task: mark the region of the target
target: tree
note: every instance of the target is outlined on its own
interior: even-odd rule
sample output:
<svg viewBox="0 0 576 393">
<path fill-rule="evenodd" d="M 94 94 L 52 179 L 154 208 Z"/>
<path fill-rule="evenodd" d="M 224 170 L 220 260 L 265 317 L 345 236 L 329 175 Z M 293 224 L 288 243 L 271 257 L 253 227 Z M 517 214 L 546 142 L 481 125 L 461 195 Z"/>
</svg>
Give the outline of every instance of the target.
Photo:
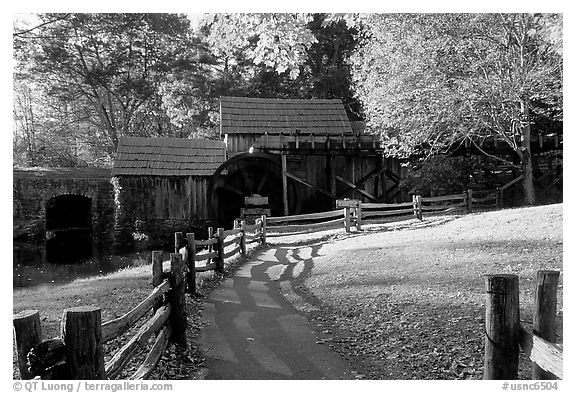
<svg viewBox="0 0 576 393">
<path fill-rule="evenodd" d="M 16 121 L 14 151 L 18 161 L 32 165 L 101 165 L 111 161 L 119 136 L 126 135 L 217 138 L 218 134 L 219 98 L 222 94 L 259 97 L 342 98 L 351 116 L 359 116 L 359 107 L 350 90 L 350 70 L 345 62 L 356 44 L 354 30 L 338 19 L 326 24 L 329 16 L 318 14 L 208 14 L 198 31 L 190 31 L 188 21 L 181 15 L 155 14 L 40 14 L 34 26 L 16 26 L 13 36 L 16 61 L 15 86 L 30 86 L 28 101 L 22 88 L 17 88 L 14 115 Z M 26 109 L 24 103 L 34 101 Z"/>
<path fill-rule="evenodd" d="M 312 18 L 309 14 L 207 14 L 201 25 L 206 29 L 208 43 L 217 56 L 233 61 L 239 51 L 256 65 L 262 64 L 268 66 L 278 73 L 288 72 L 292 78 L 296 78 L 300 71 L 300 66 L 307 57 L 307 50 L 316 39 L 306 26 Z"/>
<path fill-rule="evenodd" d="M 206 103 L 213 108 L 208 118 L 216 118 L 219 95 L 236 95 L 256 97 L 293 98 L 341 98 L 351 117 L 360 118 L 359 106 L 350 89 L 351 77 L 347 59 L 354 49 L 356 31 L 341 20 L 335 20 L 325 23 L 330 15 L 323 14 L 208 14 L 200 25 L 212 58 L 209 76 L 200 86 L 189 78 L 180 82 L 181 89 L 191 94 L 178 93 L 174 97 L 178 113 L 185 115 L 195 114 L 197 108 L 206 108 Z M 194 92 L 207 94 L 198 102 L 200 96 Z"/>
<path fill-rule="evenodd" d="M 38 28 L 15 32 L 14 40 L 17 57 L 19 61 L 18 78 L 28 80 L 40 80 L 52 96 L 63 102 L 69 102 L 82 109 L 83 124 L 92 128 L 94 134 L 99 133 L 105 136 L 106 143 L 101 143 L 103 149 L 110 157 L 114 153 L 120 135 L 165 135 L 174 132 L 163 109 L 159 88 L 167 74 L 185 70 L 190 71 L 197 69 L 197 61 L 190 35 L 189 21 L 182 15 L 159 14 L 40 14 L 42 23 Z"/>
<path fill-rule="evenodd" d="M 13 142 L 14 164 L 24 166 L 84 166 L 97 163 L 101 159 L 97 149 L 92 148 L 95 142 L 90 136 L 94 134 L 87 131 L 82 125 L 82 110 L 76 107 L 76 102 L 57 99 L 46 93 L 41 83 L 29 81 L 14 81 L 14 103 L 13 108 L 15 120 Z"/>
<path fill-rule="evenodd" d="M 535 200 L 531 163 L 530 143 L 531 129 L 539 105 L 543 103 L 561 116 L 562 98 L 562 58 L 558 51 L 558 28 L 561 18 L 557 16 L 518 14 L 441 14 L 370 15 L 364 21 L 367 31 L 363 46 L 352 58 L 355 92 L 364 106 L 369 128 L 380 134 L 387 154 L 405 156 L 418 152 L 434 153 L 444 151 L 467 137 L 475 143 L 483 138 L 495 137 L 509 145 L 515 153 L 522 170 L 526 204 L 533 204 Z"/>
</svg>

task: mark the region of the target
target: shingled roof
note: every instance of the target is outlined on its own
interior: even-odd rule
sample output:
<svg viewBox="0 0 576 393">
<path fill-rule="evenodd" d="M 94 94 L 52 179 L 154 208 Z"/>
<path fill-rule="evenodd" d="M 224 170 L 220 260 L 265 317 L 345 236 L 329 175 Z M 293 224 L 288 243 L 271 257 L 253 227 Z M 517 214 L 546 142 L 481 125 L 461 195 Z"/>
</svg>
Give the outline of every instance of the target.
<svg viewBox="0 0 576 393">
<path fill-rule="evenodd" d="M 340 99 L 284 99 L 262 98 L 230 97 L 220 97 L 221 123 L 221 134 L 263 134 L 267 132 L 273 134 L 298 132 L 304 134 L 312 133 L 318 135 L 352 133 L 351 127 L 344 107 Z"/>
<path fill-rule="evenodd" d="M 121 137 L 119 141 L 117 152 L 112 171 L 112 176 L 129 175 L 176 176 L 211 176 L 215 171 L 225 160 L 225 144 L 221 141 L 175 138 L 159 138 Z"/>
</svg>

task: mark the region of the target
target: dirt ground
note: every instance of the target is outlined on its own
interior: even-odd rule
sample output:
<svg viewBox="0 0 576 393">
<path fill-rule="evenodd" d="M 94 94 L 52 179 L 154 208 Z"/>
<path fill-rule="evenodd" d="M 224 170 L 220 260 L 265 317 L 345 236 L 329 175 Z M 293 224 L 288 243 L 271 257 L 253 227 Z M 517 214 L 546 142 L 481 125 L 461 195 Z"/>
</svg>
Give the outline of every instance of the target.
<svg viewBox="0 0 576 393">
<path fill-rule="evenodd" d="M 348 358 L 361 379 L 482 379 L 484 340 L 483 330 L 485 309 L 484 274 L 509 273 L 520 275 L 521 322 L 529 328 L 532 320 L 532 307 L 536 271 L 543 269 L 562 270 L 562 205 L 546 206 L 463 215 L 425 217 L 423 222 L 411 219 L 372 226 L 368 225 L 363 233 L 330 240 L 316 247 L 312 270 L 306 277 L 300 277 L 292 284 L 296 295 L 314 307 L 303 310 L 326 336 L 323 342 Z M 558 297 L 558 343 L 562 338 L 563 288 L 561 273 Z M 522 355 L 519 378 L 530 379 L 531 365 Z M 277 239 L 277 244 L 292 244 L 306 254 L 306 241 L 299 243 L 292 238 Z"/>
<path fill-rule="evenodd" d="M 309 255 L 314 252 L 310 267 L 290 283 L 294 303 L 316 327 L 320 338 L 317 345 L 326 345 L 346 357 L 358 379 L 480 379 L 482 375 L 484 338 L 484 275 L 494 273 L 512 273 L 520 276 L 521 322 L 529 328 L 532 318 L 532 305 L 536 272 L 541 269 L 563 270 L 562 204 L 462 215 L 457 214 L 426 216 L 422 222 L 411 218 L 375 224 L 366 222 L 362 232 L 346 235 L 340 230 L 329 229 L 321 232 L 268 238 L 268 243 L 292 248 L 295 254 Z M 57 292 L 49 288 L 14 290 L 13 311 L 40 309 L 45 339 L 59 334 L 59 322 L 63 308 L 94 303 L 103 307 L 103 321 L 115 318 L 135 306 L 151 289 L 149 265 L 95 279 L 79 281 L 60 287 Z M 200 317 L 204 296 L 217 286 L 223 277 L 206 278 L 199 297 L 188 300 L 190 349 L 184 352 L 172 346 L 163 356 L 151 379 L 195 379 L 204 365 L 203 355 L 198 350 L 196 340 L 203 323 Z M 563 274 L 561 274 L 558 297 L 558 342 L 562 342 L 563 298 Z M 526 358 L 521 358 L 520 378 L 529 379 L 531 367 Z M 228 265 L 225 276 L 229 276 L 243 260 L 235 260 Z M 126 341 L 122 339 L 109 344 L 106 353 L 111 353 Z M 137 361 L 126 372 L 134 371 Z"/>
</svg>

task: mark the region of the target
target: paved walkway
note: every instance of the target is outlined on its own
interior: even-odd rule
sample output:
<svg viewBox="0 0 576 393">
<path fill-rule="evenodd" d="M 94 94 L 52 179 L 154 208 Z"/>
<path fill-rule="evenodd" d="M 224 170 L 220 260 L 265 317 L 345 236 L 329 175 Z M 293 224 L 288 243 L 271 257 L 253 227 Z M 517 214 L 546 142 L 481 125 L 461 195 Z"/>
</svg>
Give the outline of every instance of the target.
<svg viewBox="0 0 576 393">
<path fill-rule="evenodd" d="M 211 293 L 207 300 L 203 316 L 210 324 L 201 330 L 200 345 L 206 355 L 207 379 L 239 379 L 243 380 L 284 379 L 314 380 L 327 379 L 354 379 L 348 371 L 344 360 L 336 353 L 330 350 L 327 345 L 317 344 L 318 338 L 303 316 L 299 314 L 280 294 L 280 285 L 291 285 L 289 281 L 311 266 L 314 249 L 308 246 L 308 250 L 273 247 L 268 249 L 257 251 L 252 260 L 241 267 L 234 276 L 228 279 Z M 301 255 L 307 252 L 308 256 Z"/>
</svg>

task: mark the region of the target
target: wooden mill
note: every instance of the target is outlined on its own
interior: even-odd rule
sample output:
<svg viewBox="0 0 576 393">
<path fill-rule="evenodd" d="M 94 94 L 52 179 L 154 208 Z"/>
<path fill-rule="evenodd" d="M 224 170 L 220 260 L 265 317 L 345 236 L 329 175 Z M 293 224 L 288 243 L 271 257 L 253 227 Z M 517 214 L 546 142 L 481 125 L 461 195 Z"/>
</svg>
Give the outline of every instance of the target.
<svg viewBox="0 0 576 393">
<path fill-rule="evenodd" d="M 335 99 L 285 99 L 230 97 L 221 97 L 220 107 L 221 123 L 220 131 L 226 145 L 227 159 L 216 171 L 209 185 L 209 191 L 212 215 L 220 223 L 225 224 L 240 216 L 240 209 L 244 206 L 245 198 L 256 195 L 267 197 L 272 215 L 277 216 L 325 211 L 335 208 L 335 199 L 354 198 L 369 202 L 393 202 L 402 198 L 397 189 L 401 176 L 400 162 L 396 159 L 383 157 L 377 141 L 374 137 L 356 129 L 348 119 L 342 101 Z"/>
</svg>

